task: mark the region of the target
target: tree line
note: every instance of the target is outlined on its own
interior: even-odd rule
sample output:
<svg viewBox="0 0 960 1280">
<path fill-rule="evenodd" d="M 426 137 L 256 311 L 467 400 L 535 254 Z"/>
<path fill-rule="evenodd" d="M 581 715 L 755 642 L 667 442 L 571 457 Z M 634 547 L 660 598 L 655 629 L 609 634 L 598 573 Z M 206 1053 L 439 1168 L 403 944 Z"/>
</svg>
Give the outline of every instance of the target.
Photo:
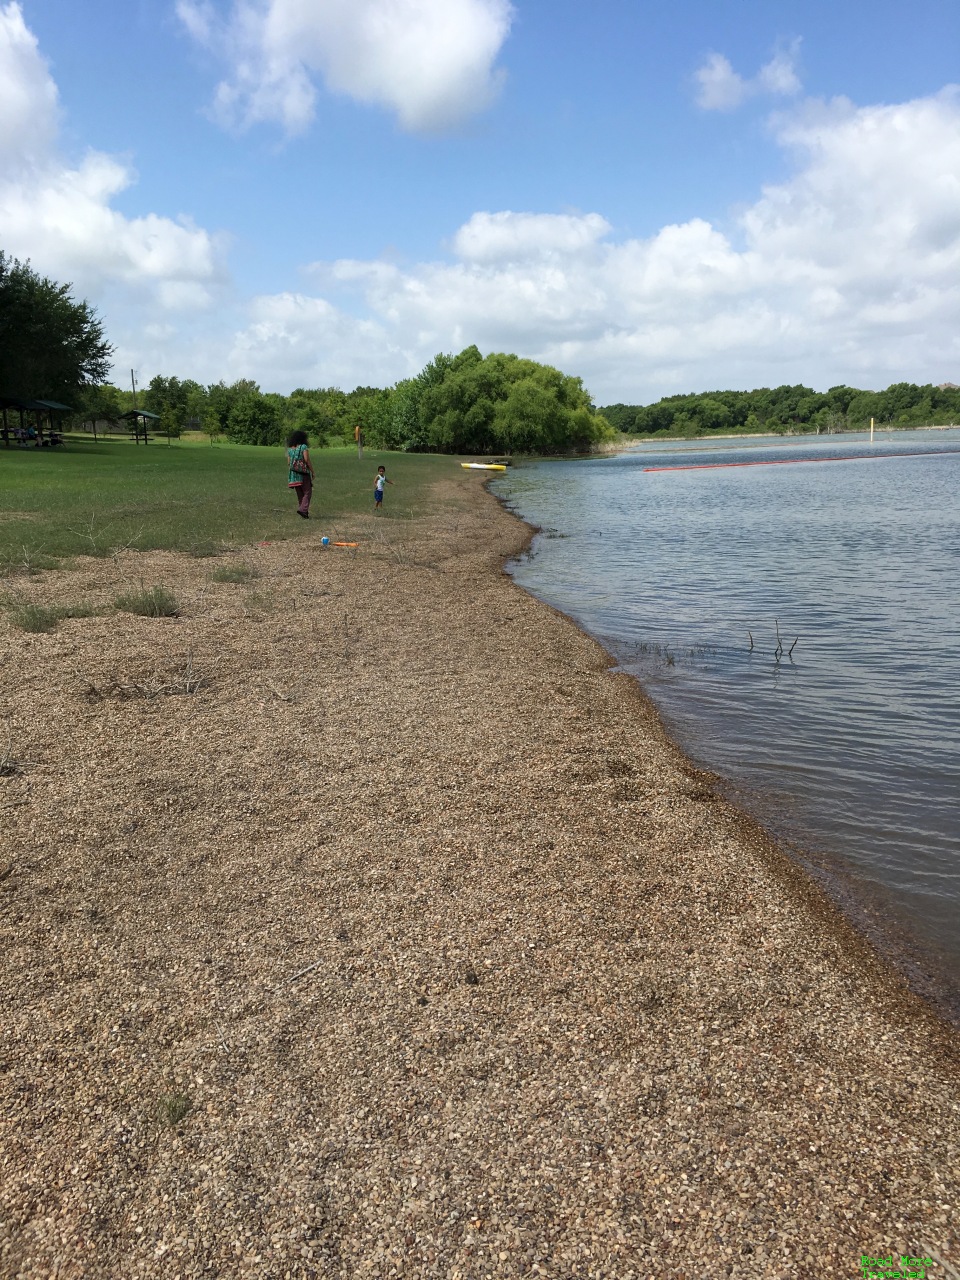
<svg viewBox="0 0 960 1280">
<path fill-rule="evenodd" d="M 912 426 L 960 424 L 960 387 L 947 383 L 940 386 L 902 382 L 891 385 L 884 391 L 867 391 L 840 384 L 821 394 L 803 385 L 670 396 L 648 405 L 612 404 L 599 411 L 620 432 L 631 435 L 667 433 L 673 436 L 701 436 L 713 433 L 814 433 L 853 430 L 868 426 L 872 417 L 877 425 Z"/>
<path fill-rule="evenodd" d="M 594 407 L 580 379 L 543 364 L 511 354 L 493 353 L 484 357 L 474 344 L 455 355 L 439 354 L 417 375 L 386 388 L 358 387 L 347 393 L 338 388 L 296 389 L 289 396 L 263 391 L 251 380 L 206 385 L 173 376 L 155 376 L 139 396 L 137 406 L 159 415 L 159 433 L 178 436 L 185 430 L 201 430 L 213 441 L 220 435 L 244 444 L 277 445 L 295 430 L 303 430 L 317 446 L 354 442 L 357 426 L 367 444 L 375 449 L 478 454 L 534 453 L 545 454 L 587 450 L 601 441 L 615 439 L 615 432 Z M 105 384 L 82 388 L 78 416 L 85 421 L 116 420 L 133 405 L 133 393 Z"/>
</svg>

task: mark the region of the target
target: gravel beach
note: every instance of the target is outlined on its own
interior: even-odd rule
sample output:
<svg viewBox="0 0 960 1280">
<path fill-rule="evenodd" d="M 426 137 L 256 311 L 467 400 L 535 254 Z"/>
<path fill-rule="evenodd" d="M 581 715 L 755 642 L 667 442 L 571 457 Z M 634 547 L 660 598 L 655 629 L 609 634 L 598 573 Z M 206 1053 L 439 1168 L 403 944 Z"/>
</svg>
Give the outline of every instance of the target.
<svg viewBox="0 0 960 1280">
<path fill-rule="evenodd" d="M 521 592 L 501 569 L 530 533 L 465 472 L 437 490 L 437 515 L 416 521 L 363 517 L 359 548 L 322 548 L 323 518 L 303 541 L 243 548 L 215 559 L 131 552 L 25 580 L 16 588 L 34 602 L 105 604 L 142 585 L 168 587 L 182 607 L 176 619 L 117 614 L 66 619 L 50 634 L 22 633 L 0 612 L 4 691 L 0 715 L 0 1271 L 2 1277 L 386 1277 L 826 1278 L 862 1275 L 861 1255 L 929 1258 L 928 1277 L 960 1277 L 960 1042 L 846 923 L 820 891 L 669 742 L 643 693 L 573 623 Z M 257 576 L 216 583 L 214 570 L 239 564 Z"/>
</svg>

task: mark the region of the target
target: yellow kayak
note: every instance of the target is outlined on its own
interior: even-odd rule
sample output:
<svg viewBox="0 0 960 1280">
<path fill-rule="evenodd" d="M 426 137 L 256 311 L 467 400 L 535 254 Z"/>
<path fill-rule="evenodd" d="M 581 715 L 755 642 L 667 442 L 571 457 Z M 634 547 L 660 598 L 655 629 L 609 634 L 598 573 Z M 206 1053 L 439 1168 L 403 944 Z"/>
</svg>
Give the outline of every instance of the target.
<svg viewBox="0 0 960 1280">
<path fill-rule="evenodd" d="M 500 472 L 505 472 L 508 468 L 503 464 L 488 464 L 472 462 L 464 462 L 460 464 L 462 468 L 469 469 L 486 470 Z"/>
</svg>

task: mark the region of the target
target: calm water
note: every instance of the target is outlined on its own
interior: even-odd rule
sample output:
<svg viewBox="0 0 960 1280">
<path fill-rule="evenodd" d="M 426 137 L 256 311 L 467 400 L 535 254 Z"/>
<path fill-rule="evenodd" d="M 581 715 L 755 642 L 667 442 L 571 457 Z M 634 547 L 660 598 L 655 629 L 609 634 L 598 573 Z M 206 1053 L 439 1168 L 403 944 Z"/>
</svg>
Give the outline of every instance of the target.
<svg viewBox="0 0 960 1280">
<path fill-rule="evenodd" d="M 646 446 L 612 458 L 517 466 L 494 488 L 542 533 L 513 571 L 519 584 L 566 612 L 603 643 L 656 701 L 672 733 L 692 757 L 728 779 L 729 789 L 824 877 L 860 922 L 903 963 L 914 980 L 960 1014 L 960 430 L 879 434 L 872 446 L 861 436 L 835 436 L 803 441 Z M 788 461 L 793 465 L 702 467 L 706 464 Z"/>
</svg>

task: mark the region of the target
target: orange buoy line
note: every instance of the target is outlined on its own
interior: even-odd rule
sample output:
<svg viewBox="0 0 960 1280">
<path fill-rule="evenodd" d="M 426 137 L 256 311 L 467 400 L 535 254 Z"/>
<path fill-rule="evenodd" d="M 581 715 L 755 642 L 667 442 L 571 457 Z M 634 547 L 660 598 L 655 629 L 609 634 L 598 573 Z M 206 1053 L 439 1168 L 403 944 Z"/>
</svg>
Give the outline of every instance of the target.
<svg viewBox="0 0 960 1280">
<path fill-rule="evenodd" d="M 870 460 L 910 457 L 932 457 L 960 453 L 960 450 L 938 450 L 934 451 L 915 451 L 903 453 L 840 456 L 761 460 L 742 462 L 687 464 L 643 468 L 643 472 L 650 472 L 761 466 L 816 462 L 836 462 Z"/>
</svg>

